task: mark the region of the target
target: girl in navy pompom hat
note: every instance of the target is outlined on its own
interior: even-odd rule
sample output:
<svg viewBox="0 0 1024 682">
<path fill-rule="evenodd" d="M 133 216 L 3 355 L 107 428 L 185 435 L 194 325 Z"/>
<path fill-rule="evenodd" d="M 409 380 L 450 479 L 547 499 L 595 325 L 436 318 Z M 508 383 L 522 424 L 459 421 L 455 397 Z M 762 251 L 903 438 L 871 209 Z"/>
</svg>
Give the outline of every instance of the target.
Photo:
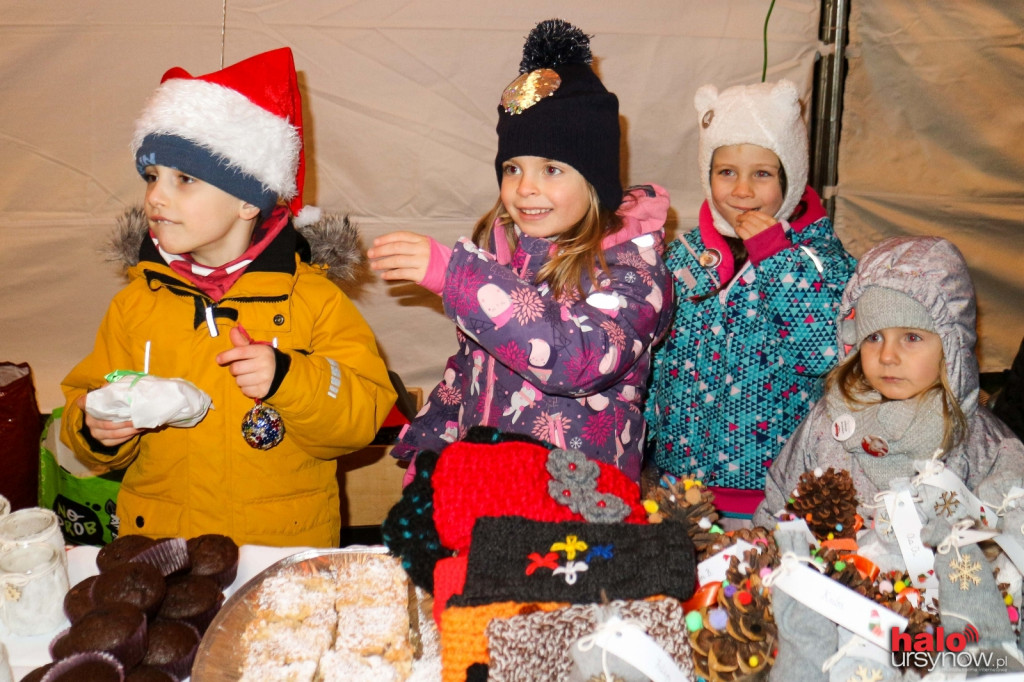
<svg viewBox="0 0 1024 682">
<path fill-rule="evenodd" d="M 446 313 L 456 325 L 460 350 L 448 360 L 445 376 L 392 452 L 407 460 L 423 449 L 438 450 L 477 423 L 525 433 L 619 467 L 638 481 L 645 428 L 642 412 L 652 344 L 666 330 L 671 314 L 671 281 L 661 257 L 669 196 L 652 184 L 623 191 L 620 183 L 618 102 L 592 70 L 588 35 L 562 20 L 538 23 L 525 42 L 519 76 L 504 90 L 498 110 L 498 148 L 495 164 L 501 197 L 478 223 L 471 238 L 462 238 L 451 250 L 422 235 L 398 231 L 377 239 L 368 254 L 385 280 L 411 280 L 442 296 Z"/>
</svg>

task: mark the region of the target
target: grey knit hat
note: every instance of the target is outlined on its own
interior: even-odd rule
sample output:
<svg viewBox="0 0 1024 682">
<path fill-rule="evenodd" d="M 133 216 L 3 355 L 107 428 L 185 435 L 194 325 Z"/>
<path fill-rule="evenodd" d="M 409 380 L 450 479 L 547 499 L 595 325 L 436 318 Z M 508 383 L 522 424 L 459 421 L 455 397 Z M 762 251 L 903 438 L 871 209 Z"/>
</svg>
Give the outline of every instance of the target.
<svg viewBox="0 0 1024 682">
<path fill-rule="evenodd" d="M 906 294 L 893 289 L 882 287 L 868 287 L 854 306 L 852 317 L 842 321 L 843 342 L 856 347 L 868 336 L 882 329 L 893 327 L 913 328 L 931 332 L 936 332 L 935 323 L 924 306 Z"/>
</svg>

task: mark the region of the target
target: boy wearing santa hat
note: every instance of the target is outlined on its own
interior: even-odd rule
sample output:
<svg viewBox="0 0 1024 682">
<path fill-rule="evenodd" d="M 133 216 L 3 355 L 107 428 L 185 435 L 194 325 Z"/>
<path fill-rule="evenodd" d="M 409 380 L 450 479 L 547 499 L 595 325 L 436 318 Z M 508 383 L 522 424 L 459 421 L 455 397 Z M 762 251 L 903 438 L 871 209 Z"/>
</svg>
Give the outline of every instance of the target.
<svg viewBox="0 0 1024 682">
<path fill-rule="evenodd" d="M 223 533 L 241 544 L 326 547 L 339 544 L 341 522 L 335 458 L 369 444 L 396 397 L 371 329 L 333 280 L 352 278 L 360 258 L 357 234 L 346 220 L 327 216 L 301 202 L 305 170 L 300 97 L 291 50 L 284 48 L 260 54 L 216 72 L 195 78 L 179 67 L 168 70 L 137 121 L 132 144 L 136 167 L 146 183 L 144 207 L 127 213 L 119 228 L 121 258 L 126 262 L 129 284 L 114 298 L 101 325 L 93 351 L 66 376 L 62 438 L 82 461 L 108 469 L 126 469 L 117 502 L 120 533 L 163 537 Z M 185 379 L 210 396 L 213 406 L 195 426 L 142 428 L 133 423 L 90 415 L 88 393 L 103 387 L 110 371 L 144 369 L 152 376 Z"/>
</svg>

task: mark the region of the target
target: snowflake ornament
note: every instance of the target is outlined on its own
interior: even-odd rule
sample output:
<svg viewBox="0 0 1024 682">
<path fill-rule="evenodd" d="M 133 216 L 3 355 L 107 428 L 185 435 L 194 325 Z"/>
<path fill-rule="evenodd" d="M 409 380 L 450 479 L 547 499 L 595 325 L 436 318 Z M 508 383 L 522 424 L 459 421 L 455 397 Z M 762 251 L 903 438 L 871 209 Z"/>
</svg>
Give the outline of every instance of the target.
<svg viewBox="0 0 1024 682">
<path fill-rule="evenodd" d="M 946 491 L 941 494 L 941 498 L 934 503 L 934 510 L 937 516 L 944 516 L 948 518 L 953 516 L 960 505 L 960 502 L 955 491 Z"/>
<path fill-rule="evenodd" d="M 949 565 L 954 570 L 949 574 L 949 578 L 952 583 L 959 583 L 960 590 L 965 591 L 971 589 L 971 583 L 978 586 L 982 580 L 976 574 L 982 570 L 981 564 L 971 559 L 971 556 L 959 556 L 958 558 L 952 559 Z"/>
<path fill-rule="evenodd" d="M 877 534 L 884 539 L 891 540 L 895 537 L 894 529 L 891 521 L 886 511 L 880 509 L 873 519 L 872 524 Z"/>
</svg>

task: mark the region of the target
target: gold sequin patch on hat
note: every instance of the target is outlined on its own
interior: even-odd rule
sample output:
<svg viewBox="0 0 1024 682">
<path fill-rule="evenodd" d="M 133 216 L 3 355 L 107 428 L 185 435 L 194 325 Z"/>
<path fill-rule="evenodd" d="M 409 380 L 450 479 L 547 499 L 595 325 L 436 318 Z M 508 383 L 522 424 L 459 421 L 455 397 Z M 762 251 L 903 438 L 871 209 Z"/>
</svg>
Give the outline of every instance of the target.
<svg viewBox="0 0 1024 682">
<path fill-rule="evenodd" d="M 561 77 L 552 69 L 542 68 L 520 75 L 505 88 L 501 98 L 501 105 L 507 114 L 514 115 L 520 114 L 544 98 L 553 95 L 561 85 Z"/>
</svg>

